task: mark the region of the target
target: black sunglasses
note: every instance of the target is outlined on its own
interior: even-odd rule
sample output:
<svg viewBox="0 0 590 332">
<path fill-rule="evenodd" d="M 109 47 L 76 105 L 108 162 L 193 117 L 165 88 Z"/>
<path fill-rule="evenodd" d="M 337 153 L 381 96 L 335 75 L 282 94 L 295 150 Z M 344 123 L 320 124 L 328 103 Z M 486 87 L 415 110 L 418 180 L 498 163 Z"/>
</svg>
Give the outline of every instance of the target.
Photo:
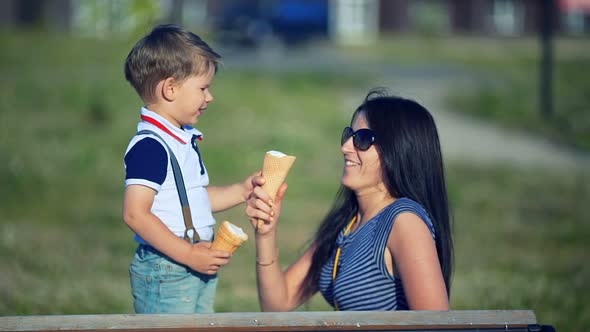
<svg viewBox="0 0 590 332">
<path fill-rule="evenodd" d="M 365 151 L 369 149 L 375 142 L 375 136 L 372 130 L 364 128 L 359 130 L 355 131 L 350 127 L 345 127 L 342 133 L 341 142 L 342 146 L 351 136 L 353 139 L 353 144 L 355 148 L 361 151 Z"/>
</svg>

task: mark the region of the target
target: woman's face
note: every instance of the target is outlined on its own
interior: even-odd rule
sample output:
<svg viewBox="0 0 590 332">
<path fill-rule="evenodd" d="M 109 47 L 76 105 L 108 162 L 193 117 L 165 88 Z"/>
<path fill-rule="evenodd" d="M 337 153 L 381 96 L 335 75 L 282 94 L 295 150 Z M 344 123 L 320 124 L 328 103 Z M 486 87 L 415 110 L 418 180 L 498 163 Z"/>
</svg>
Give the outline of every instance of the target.
<svg viewBox="0 0 590 332">
<path fill-rule="evenodd" d="M 374 144 L 365 151 L 358 150 L 353 144 L 353 137 L 350 137 L 341 147 L 341 151 L 344 156 L 344 169 L 341 181 L 343 185 L 359 194 L 368 193 L 372 192 L 377 189 L 381 192 L 385 188 L 383 181 L 381 167 L 381 162 L 378 153 Z M 357 130 L 365 128 L 369 129 L 364 113 L 360 112 L 355 119 L 352 125 L 352 129 L 356 132 Z"/>
</svg>

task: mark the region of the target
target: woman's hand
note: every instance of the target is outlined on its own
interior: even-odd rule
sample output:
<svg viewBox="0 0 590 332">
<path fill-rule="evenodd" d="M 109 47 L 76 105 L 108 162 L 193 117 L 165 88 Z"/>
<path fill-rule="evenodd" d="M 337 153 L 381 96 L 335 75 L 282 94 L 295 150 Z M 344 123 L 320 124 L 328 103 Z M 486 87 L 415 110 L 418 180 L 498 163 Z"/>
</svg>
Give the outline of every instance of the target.
<svg viewBox="0 0 590 332">
<path fill-rule="evenodd" d="M 281 210 L 282 202 L 285 193 L 288 187 L 285 182 L 278 190 L 275 200 L 273 201 L 260 185 L 255 187 L 247 200 L 246 214 L 249 218 L 251 223 L 256 231 L 256 235 L 265 235 L 275 230 Z"/>
</svg>

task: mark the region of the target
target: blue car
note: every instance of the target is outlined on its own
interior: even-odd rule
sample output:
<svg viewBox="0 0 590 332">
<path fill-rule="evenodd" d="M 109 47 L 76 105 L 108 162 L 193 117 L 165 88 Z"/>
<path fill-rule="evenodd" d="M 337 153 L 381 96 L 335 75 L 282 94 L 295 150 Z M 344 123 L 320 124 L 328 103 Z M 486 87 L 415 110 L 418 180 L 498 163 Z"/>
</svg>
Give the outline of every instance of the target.
<svg viewBox="0 0 590 332">
<path fill-rule="evenodd" d="M 219 42 L 248 47 L 258 47 L 266 40 L 271 38 L 280 40 L 284 44 L 288 46 L 296 45 L 315 38 L 323 38 L 327 36 L 328 30 L 328 0 L 278 0 L 276 1 L 235 1 L 227 2 L 223 7 L 215 23 L 215 27 L 219 35 Z"/>
</svg>

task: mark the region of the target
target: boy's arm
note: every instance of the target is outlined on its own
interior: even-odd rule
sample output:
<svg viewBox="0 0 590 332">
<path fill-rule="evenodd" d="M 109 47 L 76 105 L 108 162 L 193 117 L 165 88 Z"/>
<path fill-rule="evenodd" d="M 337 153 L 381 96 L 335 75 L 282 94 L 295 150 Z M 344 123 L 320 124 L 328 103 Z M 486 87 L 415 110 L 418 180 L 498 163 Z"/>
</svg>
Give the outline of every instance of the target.
<svg viewBox="0 0 590 332">
<path fill-rule="evenodd" d="M 199 272 L 207 274 L 215 274 L 220 267 L 228 263 L 231 254 L 225 252 L 209 249 L 210 243 L 203 242 L 193 245 L 178 237 L 169 230 L 158 217 L 151 212 L 151 208 L 153 203 L 156 192 L 154 189 L 140 185 L 130 185 L 125 189 L 123 212 L 123 218 L 125 222 L 131 229 L 152 246 L 177 262 L 184 264 Z"/>
<path fill-rule="evenodd" d="M 219 212 L 233 207 L 246 201 L 251 193 L 255 185 L 261 185 L 265 182 L 261 176 L 261 172 L 259 171 L 247 177 L 243 182 L 225 186 L 211 186 L 207 187 L 208 194 L 210 199 L 212 212 Z"/>
</svg>

